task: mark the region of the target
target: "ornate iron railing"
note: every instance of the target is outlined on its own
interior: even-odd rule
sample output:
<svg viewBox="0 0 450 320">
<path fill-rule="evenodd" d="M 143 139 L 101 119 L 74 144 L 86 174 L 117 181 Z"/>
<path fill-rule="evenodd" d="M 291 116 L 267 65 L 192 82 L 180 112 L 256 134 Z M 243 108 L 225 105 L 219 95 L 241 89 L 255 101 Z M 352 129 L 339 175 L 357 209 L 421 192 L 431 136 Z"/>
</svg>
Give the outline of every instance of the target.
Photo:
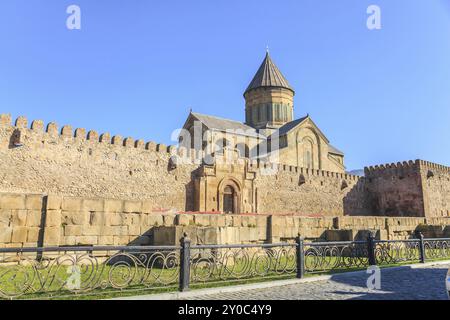
<svg viewBox="0 0 450 320">
<path fill-rule="evenodd" d="M 420 261 L 420 241 L 415 239 L 410 240 L 397 240 L 375 241 L 375 257 L 377 265 L 385 265 L 396 264 L 404 262 L 416 262 Z"/>
<path fill-rule="evenodd" d="M 239 280 L 296 276 L 300 278 L 309 273 L 328 272 L 361 269 L 373 264 L 384 265 L 450 258 L 450 238 L 425 239 L 420 235 L 418 239 L 402 240 L 375 240 L 371 234 L 367 241 L 318 242 L 307 242 L 298 237 L 295 243 L 223 245 L 192 245 L 186 234 L 180 241 L 180 246 L 130 246 L 19 248 L 0 248 L 0 298 L 12 299 L 23 296 L 27 298 L 52 297 L 99 294 L 111 291 L 134 291 L 158 288 L 186 290 L 192 284 L 202 284 L 214 282 L 228 282 Z"/>
<path fill-rule="evenodd" d="M 191 266 L 191 282 L 200 282 L 241 279 L 271 276 L 277 276 L 287 274 L 294 274 L 296 271 L 296 248 L 294 244 L 279 243 L 281 244 L 241 245 L 228 246 L 216 245 L 204 245 L 192 247 L 190 252 Z"/>
<path fill-rule="evenodd" d="M 436 238 L 434 239 L 423 239 L 423 243 L 424 249 L 425 259 L 441 259 L 450 258 L 450 239 L 448 238 Z"/>
<path fill-rule="evenodd" d="M 43 295 L 48 296 L 70 294 L 84 294 L 102 289 L 118 289 L 149 288 L 177 284 L 179 271 L 179 247 L 174 246 L 150 247 L 85 247 L 0 249 L 0 296 L 4 298 L 13 298 L 26 295 L 37 298 Z"/>
<path fill-rule="evenodd" d="M 309 273 L 313 273 L 343 269 L 360 268 L 368 265 L 367 252 L 367 245 L 365 241 L 349 241 L 347 242 L 320 242 L 306 243 L 304 255 L 305 272 Z"/>
</svg>

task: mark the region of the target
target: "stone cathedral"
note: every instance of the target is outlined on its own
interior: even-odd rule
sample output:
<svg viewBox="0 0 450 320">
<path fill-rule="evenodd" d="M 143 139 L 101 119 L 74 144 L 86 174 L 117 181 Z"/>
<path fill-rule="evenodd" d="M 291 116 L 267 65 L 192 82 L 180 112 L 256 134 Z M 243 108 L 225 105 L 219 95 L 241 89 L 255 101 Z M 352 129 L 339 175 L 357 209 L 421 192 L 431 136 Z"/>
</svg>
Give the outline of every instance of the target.
<svg viewBox="0 0 450 320">
<path fill-rule="evenodd" d="M 235 148 L 242 157 L 261 157 L 262 152 L 258 152 L 258 146 L 265 145 L 270 153 L 277 151 L 277 163 L 306 168 L 340 172 L 345 172 L 343 152 L 331 145 L 329 140 L 317 126 L 309 115 L 294 120 L 294 101 L 295 91 L 277 67 L 267 52 L 263 61 L 244 93 L 245 103 L 245 123 L 197 113 L 191 112 L 183 128 L 188 132 L 193 132 L 193 127 L 195 122 L 201 123 L 202 130 L 208 130 L 211 134 L 209 144 L 217 146 L 215 150 L 220 152 L 220 148 Z M 190 139 L 180 138 L 180 145 L 191 148 L 195 148 L 191 134 Z M 275 136 L 278 143 L 273 143 Z M 185 140 L 189 141 L 187 146 Z"/>
</svg>

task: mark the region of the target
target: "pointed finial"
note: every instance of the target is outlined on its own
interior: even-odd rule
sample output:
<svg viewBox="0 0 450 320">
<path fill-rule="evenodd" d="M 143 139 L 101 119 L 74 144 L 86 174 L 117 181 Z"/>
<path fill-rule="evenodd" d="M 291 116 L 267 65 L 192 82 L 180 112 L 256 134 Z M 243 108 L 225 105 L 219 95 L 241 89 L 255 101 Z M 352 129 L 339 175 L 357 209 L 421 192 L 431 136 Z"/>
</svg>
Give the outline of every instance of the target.
<svg viewBox="0 0 450 320">
<path fill-rule="evenodd" d="M 266 45 L 266 53 L 268 56 L 269 52 L 269 47 L 270 46 Z"/>
</svg>

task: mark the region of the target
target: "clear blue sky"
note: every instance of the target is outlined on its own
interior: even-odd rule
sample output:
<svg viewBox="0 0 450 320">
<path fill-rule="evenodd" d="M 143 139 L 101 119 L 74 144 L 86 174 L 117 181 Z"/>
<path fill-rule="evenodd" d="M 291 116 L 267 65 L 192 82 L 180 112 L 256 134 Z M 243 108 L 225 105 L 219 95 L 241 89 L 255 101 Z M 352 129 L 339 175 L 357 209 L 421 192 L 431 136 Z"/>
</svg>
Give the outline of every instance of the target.
<svg viewBox="0 0 450 320">
<path fill-rule="evenodd" d="M 267 1 L 245 0 L 164 1 L 142 0 L 0 0 L 0 112 L 18 115 L 80 127 L 169 144 L 172 131 L 182 126 L 190 108 L 195 111 L 244 121 L 244 102 L 242 94 L 263 59 L 267 43 L 273 59 L 296 90 L 295 117 L 301 117 L 308 112 L 334 145 L 346 153 L 346 163 L 349 170 L 368 165 L 419 158 L 450 165 L 450 0 L 277 0 Z M 382 30 L 371 31 L 366 28 L 366 9 L 371 4 L 380 5 L 382 12 Z M 82 29 L 71 31 L 66 28 L 66 7 L 72 4 L 80 5 L 82 12 Z"/>
</svg>

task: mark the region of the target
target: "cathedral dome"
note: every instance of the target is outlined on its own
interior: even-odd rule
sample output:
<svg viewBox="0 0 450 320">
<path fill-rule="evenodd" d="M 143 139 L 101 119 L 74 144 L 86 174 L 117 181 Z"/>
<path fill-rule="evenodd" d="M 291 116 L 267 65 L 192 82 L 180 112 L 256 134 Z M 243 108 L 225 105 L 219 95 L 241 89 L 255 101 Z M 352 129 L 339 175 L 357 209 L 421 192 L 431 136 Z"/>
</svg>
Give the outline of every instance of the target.
<svg viewBox="0 0 450 320">
<path fill-rule="evenodd" d="M 265 58 L 246 90 L 245 89 L 244 95 L 251 90 L 256 89 L 262 87 L 268 87 L 283 88 L 291 90 L 294 94 L 294 90 L 275 64 L 273 62 L 267 50 Z"/>
</svg>

